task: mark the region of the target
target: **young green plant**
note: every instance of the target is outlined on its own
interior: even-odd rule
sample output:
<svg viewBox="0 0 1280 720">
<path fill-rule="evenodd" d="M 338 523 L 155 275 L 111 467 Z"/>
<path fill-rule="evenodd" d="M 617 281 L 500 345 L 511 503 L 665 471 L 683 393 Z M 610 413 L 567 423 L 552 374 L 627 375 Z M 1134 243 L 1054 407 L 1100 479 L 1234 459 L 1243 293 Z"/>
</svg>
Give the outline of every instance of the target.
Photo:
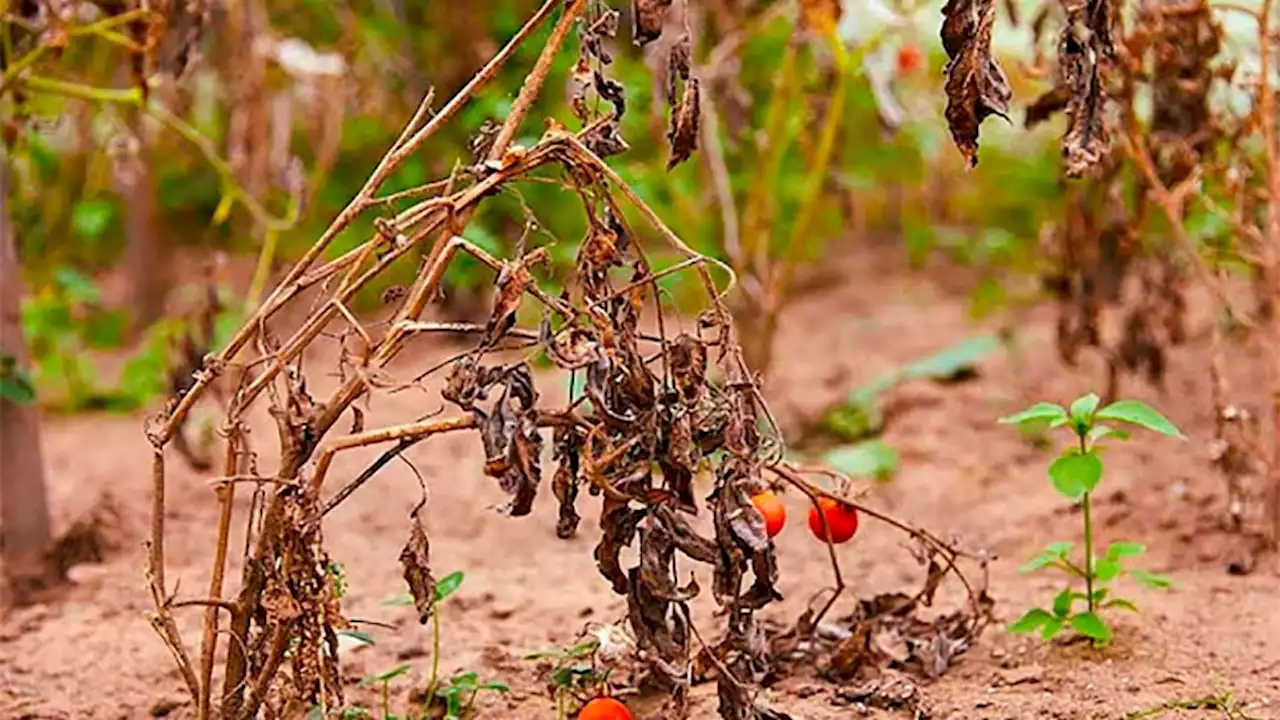
<svg viewBox="0 0 1280 720">
<path fill-rule="evenodd" d="M 1083 560 L 1079 563 L 1071 558 L 1074 542 L 1054 542 L 1020 569 L 1024 572 L 1051 569 L 1065 573 L 1070 581 L 1055 597 L 1051 609 L 1031 608 L 1008 629 L 1016 633 L 1040 632 L 1047 641 L 1067 627 L 1092 640 L 1096 648 L 1104 646 L 1112 639 L 1112 631 L 1100 614 L 1103 609 L 1120 609 L 1138 612 L 1133 601 L 1112 595 L 1111 583 L 1126 576 L 1148 587 L 1166 588 L 1172 585 L 1168 578 L 1126 566 L 1127 562 L 1145 552 L 1146 545 L 1135 542 L 1112 542 L 1101 558 L 1094 555 L 1095 540 L 1091 499 L 1102 478 L 1101 442 L 1106 439 L 1127 440 L 1129 433 L 1109 423 L 1121 423 L 1144 428 L 1172 437 L 1183 438 L 1181 432 L 1159 412 L 1137 400 L 1121 400 L 1100 408 L 1097 394 L 1089 394 L 1076 399 L 1068 409 L 1054 403 L 1039 403 L 999 422 L 1023 427 L 1069 428 L 1076 440 L 1048 467 L 1048 476 L 1054 488 L 1067 499 L 1081 504 L 1083 520 Z M 1072 585 L 1071 580 L 1082 580 L 1085 586 L 1084 593 Z M 1085 601 L 1085 610 L 1074 612 L 1075 603 Z"/>
</svg>

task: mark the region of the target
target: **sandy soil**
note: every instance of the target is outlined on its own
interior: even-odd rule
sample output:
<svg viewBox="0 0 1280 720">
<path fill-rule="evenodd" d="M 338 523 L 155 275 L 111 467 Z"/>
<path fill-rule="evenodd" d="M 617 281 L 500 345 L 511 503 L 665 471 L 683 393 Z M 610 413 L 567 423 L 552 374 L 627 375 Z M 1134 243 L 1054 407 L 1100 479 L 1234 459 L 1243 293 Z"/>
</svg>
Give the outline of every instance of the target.
<svg viewBox="0 0 1280 720">
<path fill-rule="evenodd" d="M 1280 719 L 1280 577 L 1270 559 L 1244 577 L 1226 572 L 1241 556 L 1244 540 L 1222 528 L 1223 486 L 1206 461 L 1212 431 L 1205 342 L 1174 354 L 1165 393 L 1136 387 L 1132 393 L 1160 407 L 1191 437 L 1187 444 L 1156 438 L 1112 451 L 1097 511 L 1103 540 L 1143 540 L 1151 544 L 1147 567 L 1170 574 L 1178 584 L 1170 591 L 1131 590 L 1144 615 L 1118 618 L 1115 644 L 1099 653 L 1079 644 L 1046 645 L 993 628 L 941 681 L 920 685 L 909 710 L 890 711 L 865 707 L 844 689 L 811 677 L 789 678 L 761 695 L 766 704 L 812 720 L 853 717 L 1012 718 L 1119 718 L 1141 709 L 1228 692 L 1249 717 Z M 63 525 L 109 496 L 117 509 L 119 549 L 103 564 L 75 567 L 73 587 L 56 600 L 0 615 L 0 718 L 104 719 L 192 715 L 172 661 L 143 616 L 151 603 L 143 588 L 143 542 L 149 498 L 149 454 L 136 417 L 48 417 L 44 439 L 56 512 Z M 1075 538 L 1079 520 L 1050 489 L 1042 471 L 1049 457 L 994 420 L 1034 399 L 1067 400 L 1094 385 L 1097 371 L 1062 369 L 1052 348 L 1053 309 L 1031 311 L 1020 330 L 1023 352 L 1016 363 L 1002 353 L 983 363 L 978 380 L 956 385 L 915 384 L 895 390 L 886 440 L 902 451 L 903 469 L 890 484 L 870 490 L 867 502 L 995 555 L 990 586 L 1002 623 L 1053 597 L 1053 579 L 1018 575 L 1016 568 L 1048 540 Z M 591 561 L 597 508 L 584 500 L 581 536 L 565 542 L 554 537 L 555 506 L 546 488 L 531 517 L 505 520 L 489 509 L 503 500 L 499 488 L 479 472 L 479 443 L 469 435 L 426 443 L 409 454 L 431 486 L 428 526 L 438 573 L 462 568 L 467 579 L 444 611 L 442 671 L 474 669 L 513 688 L 506 700 L 484 701 L 481 718 L 552 718 L 555 713 L 525 653 L 570 643 L 585 625 L 622 618 L 625 603 L 611 593 Z M 892 253 L 861 248 L 837 285 L 801 299 L 784 319 L 778 368 L 766 391 L 784 417 L 804 416 L 887 369 L 943 348 L 982 329 L 968 322 L 964 300 L 901 268 Z M 372 694 L 354 685 L 362 676 L 410 662 L 413 671 L 397 687 L 422 686 L 429 670 L 430 633 L 416 624 L 411 608 L 386 605 L 385 600 L 404 591 L 397 557 L 404 541 L 407 511 L 419 497 L 415 478 L 404 465 L 393 466 L 333 515 L 324 528 L 329 548 L 348 570 L 350 616 L 392 625 L 366 627 L 378 645 L 349 651 L 342 664 L 354 701 L 371 703 Z M 203 477 L 177 468 L 169 506 L 169 578 L 191 596 L 204 586 L 215 521 L 214 497 Z M 919 570 L 903 549 L 900 534 L 869 521 L 839 557 L 856 596 L 918 584 Z M 784 601 L 771 615 L 791 619 L 830 581 L 825 551 L 803 528 L 803 502 L 791 495 L 792 525 L 778 539 Z M 436 409 L 438 401 L 406 393 L 376 400 L 377 410 L 417 416 Z M 1260 388 L 1257 363 L 1237 357 L 1236 388 Z M 715 718 L 714 690 L 696 688 L 694 717 Z M 179 622 L 196 639 L 200 612 L 188 609 Z M 337 470 L 355 473 L 365 455 L 338 460 Z M 1168 717 L 1224 717 L 1222 711 L 1176 711 Z M 415 364 L 446 353 L 432 348 Z M 1263 404 L 1261 392 L 1239 398 Z"/>
</svg>

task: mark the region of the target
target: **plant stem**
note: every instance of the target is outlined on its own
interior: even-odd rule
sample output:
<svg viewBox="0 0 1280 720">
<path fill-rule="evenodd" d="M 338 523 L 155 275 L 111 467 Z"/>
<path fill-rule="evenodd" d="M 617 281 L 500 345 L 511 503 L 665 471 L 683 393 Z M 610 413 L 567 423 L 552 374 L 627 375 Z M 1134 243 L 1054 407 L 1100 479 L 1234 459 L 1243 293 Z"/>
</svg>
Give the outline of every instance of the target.
<svg viewBox="0 0 1280 720">
<path fill-rule="evenodd" d="M 1094 577 L 1093 562 L 1092 539 L 1091 506 L 1090 493 L 1086 492 L 1083 497 L 1085 569 L 1085 575 L 1088 609 L 1090 613 L 1094 611 L 1093 581 Z"/>
<path fill-rule="evenodd" d="M 1093 614 L 1095 607 L 1093 588 L 1094 573 L 1093 564 L 1093 547 L 1091 505 L 1091 492 L 1085 492 L 1082 499 L 1084 531 L 1084 551 L 1085 555 L 1084 570 L 1084 575 L 1086 583 L 1087 603 L 1088 611 Z M 1080 453 L 1087 454 L 1086 435 L 1082 433 L 1079 437 Z"/>
<path fill-rule="evenodd" d="M 438 601 L 432 611 L 432 656 L 431 671 L 426 695 L 427 709 L 429 709 L 437 688 L 438 678 L 440 647 L 440 626 L 439 615 L 440 609 Z"/>
</svg>

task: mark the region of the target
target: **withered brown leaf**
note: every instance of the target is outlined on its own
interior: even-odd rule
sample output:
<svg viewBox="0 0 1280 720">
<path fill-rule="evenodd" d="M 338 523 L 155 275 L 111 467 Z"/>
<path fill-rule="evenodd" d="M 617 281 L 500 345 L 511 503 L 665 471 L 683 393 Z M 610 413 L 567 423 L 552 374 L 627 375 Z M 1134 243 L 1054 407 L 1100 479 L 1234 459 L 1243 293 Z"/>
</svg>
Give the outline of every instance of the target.
<svg viewBox="0 0 1280 720">
<path fill-rule="evenodd" d="M 692 48 L 689 34 L 685 33 L 671 47 L 668 58 L 667 97 L 668 104 L 674 104 L 677 100 L 677 80 L 688 81 L 691 76 L 691 70 Z"/>
<path fill-rule="evenodd" d="M 1105 0 L 1062 0 L 1067 17 L 1058 43 L 1058 64 L 1061 81 L 1068 91 L 1066 110 L 1068 126 L 1062 141 L 1064 171 L 1068 177 L 1079 177 L 1100 163 L 1109 151 L 1110 142 L 1104 116 L 1106 100 L 1099 64 L 1114 54 L 1114 48 L 1111 44 L 1109 3 Z"/>
<path fill-rule="evenodd" d="M 668 136 L 671 146 L 671 156 L 667 165 L 668 171 L 689 158 L 698 146 L 701 109 L 700 100 L 699 82 L 697 78 L 690 78 L 685 84 L 681 100 L 673 110 Z"/>
<path fill-rule="evenodd" d="M 615 592 L 619 594 L 626 594 L 628 585 L 627 575 L 622 569 L 619 556 L 622 549 L 630 544 L 635 537 L 639 522 L 648 514 L 644 509 L 631 508 L 626 501 L 615 501 L 608 498 L 603 501 L 600 523 L 602 531 L 601 539 L 594 551 L 594 556 L 601 574 L 609 580 Z"/>
<path fill-rule="evenodd" d="M 553 438 L 554 447 L 553 458 L 559 463 L 553 481 L 552 488 L 559 505 L 559 510 L 556 531 L 558 537 L 562 539 L 573 537 L 576 533 L 580 518 L 576 509 L 576 501 L 579 489 L 579 462 L 583 438 L 581 431 L 569 426 L 556 428 Z"/>
<path fill-rule="evenodd" d="M 430 570 L 429 561 L 429 541 L 416 513 L 410 519 L 410 534 L 400 555 L 400 561 L 403 567 L 403 575 L 409 587 L 419 618 L 420 623 L 424 624 L 429 620 L 434 607 L 436 595 L 436 582 Z"/>
<path fill-rule="evenodd" d="M 488 412 L 479 408 L 473 409 L 485 452 L 485 474 L 498 479 L 501 487 L 513 497 L 503 511 L 512 516 L 526 516 L 531 510 L 541 477 L 541 457 L 542 439 L 537 426 L 537 414 L 534 408 L 537 396 L 528 366 L 521 364 L 506 370 L 503 392 Z"/>
<path fill-rule="evenodd" d="M 664 28 L 667 11 L 672 4 L 673 0 L 634 0 L 633 9 L 634 27 L 633 31 L 634 41 L 637 46 L 644 46 L 660 37 Z"/>
<path fill-rule="evenodd" d="M 995 13 L 994 0 L 948 0 L 943 9 L 944 19 L 940 33 L 947 57 L 945 92 L 947 99 L 946 118 L 954 141 L 970 168 L 976 166 L 980 125 L 984 119 L 993 114 L 1008 120 L 1009 102 L 1012 96 L 1005 73 L 992 54 L 991 44 Z"/>
</svg>

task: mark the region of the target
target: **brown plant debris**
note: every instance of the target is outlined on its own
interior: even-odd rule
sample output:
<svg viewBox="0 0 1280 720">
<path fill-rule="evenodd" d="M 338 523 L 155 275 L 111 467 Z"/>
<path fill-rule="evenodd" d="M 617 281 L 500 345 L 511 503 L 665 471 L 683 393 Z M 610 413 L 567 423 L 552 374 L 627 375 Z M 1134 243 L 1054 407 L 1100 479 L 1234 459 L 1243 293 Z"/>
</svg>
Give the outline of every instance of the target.
<svg viewBox="0 0 1280 720">
<path fill-rule="evenodd" d="M 945 115 L 954 141 L 970 168 L 976 166 L 980 125 L 991 114 L 1008 120 L 1009 105 L 1012 95 L 1005 73 L 992 54 L 992 34 L 995 17 L 995 0 L 948 0 L 942 11 L 944 16 L 941 32 L 943 47 L 949 59 L 945 69 L 947 105 Z"/>
</svg>

